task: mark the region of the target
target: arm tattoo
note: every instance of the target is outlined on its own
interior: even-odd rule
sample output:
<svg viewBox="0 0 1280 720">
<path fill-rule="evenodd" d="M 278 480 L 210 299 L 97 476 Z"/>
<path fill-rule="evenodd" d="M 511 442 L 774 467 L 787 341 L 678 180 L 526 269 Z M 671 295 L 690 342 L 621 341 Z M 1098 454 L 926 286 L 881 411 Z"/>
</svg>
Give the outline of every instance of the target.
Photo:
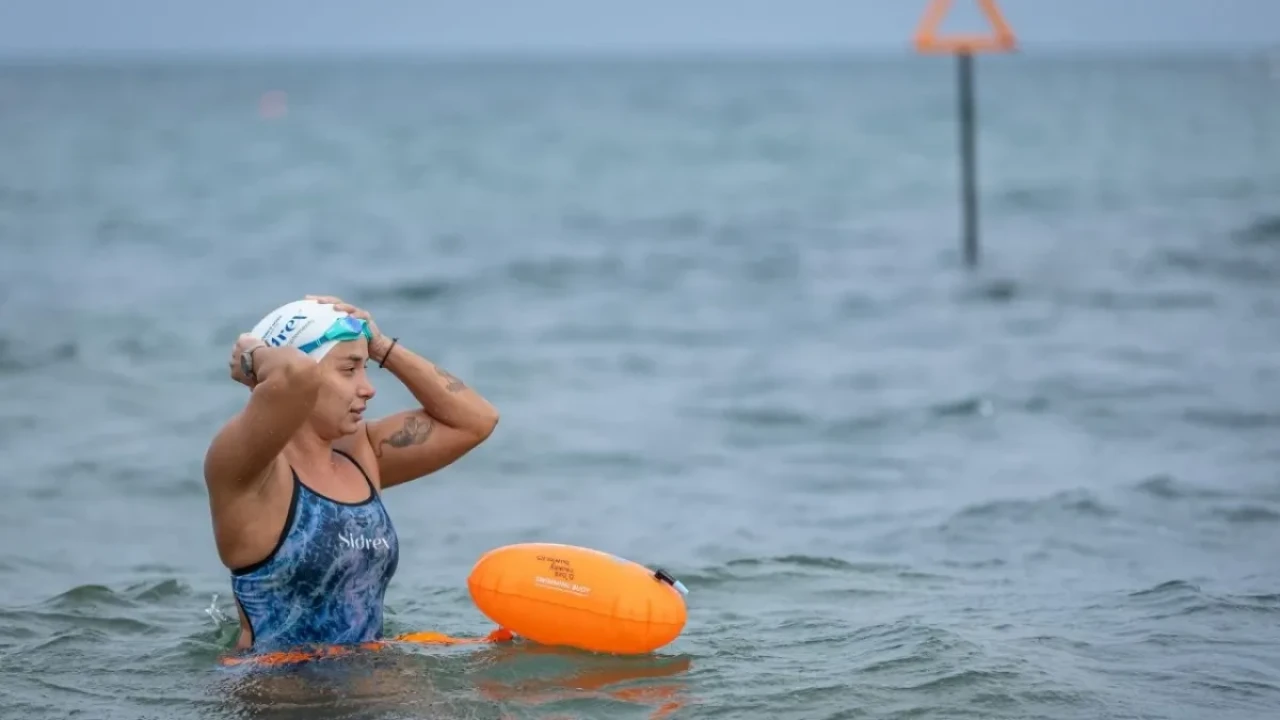
<svg viewBox="0 0 1280 720">
<path fill-rule="evenodd" d="M 384 444 L 393 448 L 402 448 L 414 445 L 420 445 L 426 442 L 434 428 L 435 422 L 432 418 L 415 415 L 410 415 L 405 419 L 401 428 L 379 442 L 375 449 L 376 456 L 382 457 L 384 452 L 383 448 Z"/>
<path fill-rule="evenodd" d="M 451 393 L 456 393 L 466 388 L 466 385 L 458 378 L 443 368 L 436 366 L 436 373 L 448 381 L 446 386 L 446 390 Z"/>
</svg>

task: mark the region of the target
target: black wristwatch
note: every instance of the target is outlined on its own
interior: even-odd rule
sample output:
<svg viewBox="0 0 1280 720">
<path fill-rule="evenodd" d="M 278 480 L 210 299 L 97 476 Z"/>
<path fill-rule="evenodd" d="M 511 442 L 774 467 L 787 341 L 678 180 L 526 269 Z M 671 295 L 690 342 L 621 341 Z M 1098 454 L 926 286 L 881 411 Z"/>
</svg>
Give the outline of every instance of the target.
<svg viewBox="0 0 1280 720">
<path fill-rule="evenodd" d="M 265 343 L 243 351 L 240 356 L 240 367 L 245 377 L 256 383 L 257 379 L 254 366 L 253 355 L 254 351 L 267 347 Z"/>
</svg>

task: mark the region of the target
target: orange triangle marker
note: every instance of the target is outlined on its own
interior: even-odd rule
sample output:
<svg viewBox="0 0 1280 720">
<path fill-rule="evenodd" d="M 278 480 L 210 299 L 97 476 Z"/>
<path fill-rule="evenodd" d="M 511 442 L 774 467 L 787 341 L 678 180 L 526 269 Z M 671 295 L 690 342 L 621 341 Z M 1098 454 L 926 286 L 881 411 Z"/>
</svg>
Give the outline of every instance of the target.
<svg viewBox="0 0 1280 720">
<path fill-rule="evenodd" d="M 917 29 L 914 41 L 916 50 L 921 53 L 970 54 L 984 52 L 1009 52 L 1016 49 L 1017 41 L 1014 33 L 994 0 L 976 0 L 992 29 L 991 35 L 966 35 L 938 36 L 938 29 L 950 8 L 953 0 L 931 0 Z"/>
</svg>

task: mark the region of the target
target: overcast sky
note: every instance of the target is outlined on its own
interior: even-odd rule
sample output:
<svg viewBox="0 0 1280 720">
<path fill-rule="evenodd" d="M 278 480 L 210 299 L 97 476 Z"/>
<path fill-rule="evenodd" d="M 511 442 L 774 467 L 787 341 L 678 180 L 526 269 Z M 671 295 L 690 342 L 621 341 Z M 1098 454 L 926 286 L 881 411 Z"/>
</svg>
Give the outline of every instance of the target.
<svg viewBox="0 0 1280 720">
<path fill-rule="evenodd" d="M 0 50 L 1 54 L 186 51 L 190 52 L 404 50 L 450 53 L 480 51 L 547 51 L 687 49 L 905 49 L 927 0 L 0 0 Z M 1025 48 L 1102 47 L 1110 48 L 1280 46 L 1280 0 L 1003 0 L 1002 6 Z M 953 0 L 956 25 L 964 30 L 977 27 L 976 0 Z"/>
</svg>

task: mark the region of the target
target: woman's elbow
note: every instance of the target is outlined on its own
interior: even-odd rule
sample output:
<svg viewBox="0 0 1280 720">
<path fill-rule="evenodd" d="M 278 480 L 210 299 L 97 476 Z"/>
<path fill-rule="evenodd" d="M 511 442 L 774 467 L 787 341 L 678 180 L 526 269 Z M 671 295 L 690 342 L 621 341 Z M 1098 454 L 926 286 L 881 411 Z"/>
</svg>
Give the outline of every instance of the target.
<svg viewBox="0 0 1280 720">
<path fill-rule="evenodd" d="M 488 412 L 483 415 L 479 420 L 477 424 L 476 437 L 477 439 L 476 444 L 480 444 L 489 438 L 495 430 L 500 418 L 498 411 L 494 408 L 490 407 Z"/>
</svg>

